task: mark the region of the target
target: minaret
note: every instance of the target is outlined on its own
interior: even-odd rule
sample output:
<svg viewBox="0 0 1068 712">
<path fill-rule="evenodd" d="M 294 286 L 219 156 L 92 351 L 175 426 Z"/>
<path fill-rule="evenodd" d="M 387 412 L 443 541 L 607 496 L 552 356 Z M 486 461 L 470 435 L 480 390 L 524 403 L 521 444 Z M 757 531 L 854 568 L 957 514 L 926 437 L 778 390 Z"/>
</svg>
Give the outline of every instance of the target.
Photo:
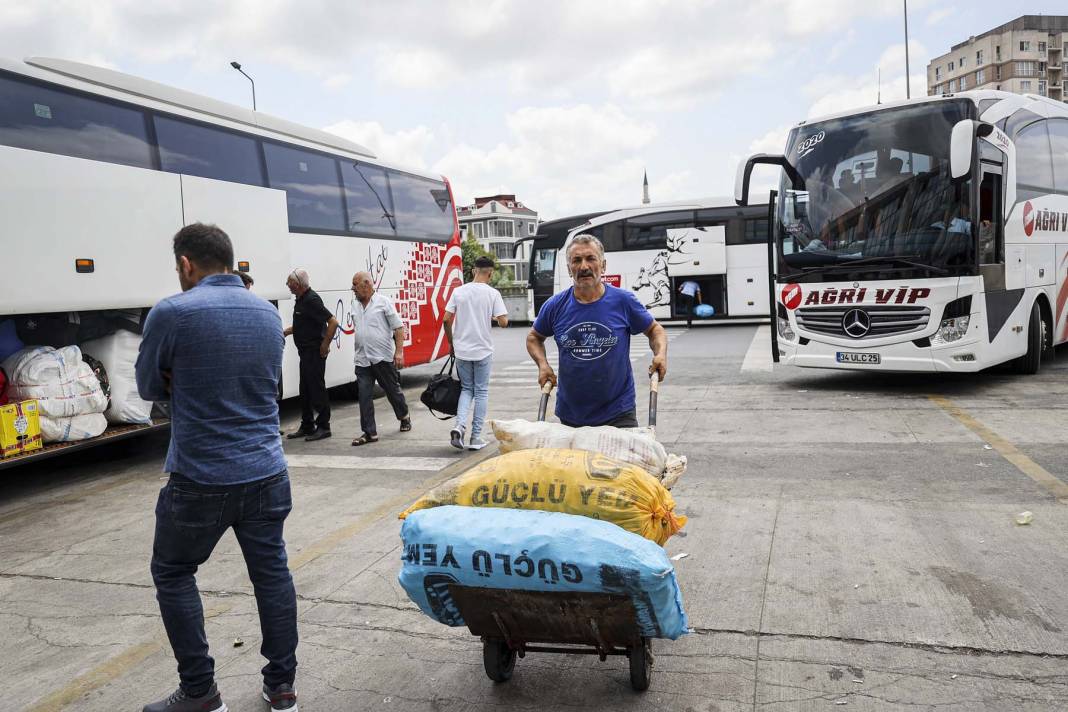
<svg viewBox="0 0 1068 712">
<path fill-rule="evenodd" d="M 643 195 L 642 204 L 650 204 L 649 185 L 647 176 L 647 172 L 645 170 L 643 180 Z"/>
</svg>

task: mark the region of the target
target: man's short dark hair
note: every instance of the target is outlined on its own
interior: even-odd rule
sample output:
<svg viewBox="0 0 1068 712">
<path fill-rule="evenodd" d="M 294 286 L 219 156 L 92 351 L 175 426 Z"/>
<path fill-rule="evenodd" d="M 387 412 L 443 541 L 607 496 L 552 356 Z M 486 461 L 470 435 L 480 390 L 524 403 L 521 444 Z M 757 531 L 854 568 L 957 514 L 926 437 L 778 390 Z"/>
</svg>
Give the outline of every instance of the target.
<svg viewBox="0 0 1068 712">
<path fill-rule="evenodd" d="M 235 272 L 241 279 L 243 283 L 246 287 L 252 286 L 254 284 L 254 280 L 248 272 L 240 271 Z"/>
<path fill-rule="evenodd" d="M 173 238 L 173 248 L 176 259 L 184 256 L 202 269 L 225 271 L 233 271 L 234 255 L 231 240 L 223 230 L 212 224 L 194 223 L 183 227 Z"/>
<path fill-rule="evenodd" d="M 482 269 L 491 269 L 495 267 L 494 260 L 488 256 L 485 255 L 477 257 L 474 263 L 475 268 Z"/>
</svg>

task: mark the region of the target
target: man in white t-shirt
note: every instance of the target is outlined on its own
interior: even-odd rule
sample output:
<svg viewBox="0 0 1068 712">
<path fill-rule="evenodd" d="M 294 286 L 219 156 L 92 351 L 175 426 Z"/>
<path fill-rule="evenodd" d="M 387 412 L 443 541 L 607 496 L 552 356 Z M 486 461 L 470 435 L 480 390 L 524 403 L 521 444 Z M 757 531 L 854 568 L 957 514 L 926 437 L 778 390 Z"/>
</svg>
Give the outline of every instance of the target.
<svg viewBox="0 0 1068 712">
<path fill-rule="evenodd" d="M 451 444 L 458 449 L 463 450 L 467 420 L 472 401 L 474 405 L 468 449 L 475 450 L 485 447 L 486 443 L 480 435 L 488 408 L 488 393 L 493 351 L 490 329 L 492 319 L 504 328 L 508 325 L 507 311 L 500 293 L 489 284 L 495 266 L 491 257 L 483 256 L 476 259 L 473 272 L 473 281 L 458 288 L 453 292 L 447 304 L 444 319 L 445 332 L 455 358 L 462 389 L 458 404 L 456 424 L 450 433 Z"/>
</svg>

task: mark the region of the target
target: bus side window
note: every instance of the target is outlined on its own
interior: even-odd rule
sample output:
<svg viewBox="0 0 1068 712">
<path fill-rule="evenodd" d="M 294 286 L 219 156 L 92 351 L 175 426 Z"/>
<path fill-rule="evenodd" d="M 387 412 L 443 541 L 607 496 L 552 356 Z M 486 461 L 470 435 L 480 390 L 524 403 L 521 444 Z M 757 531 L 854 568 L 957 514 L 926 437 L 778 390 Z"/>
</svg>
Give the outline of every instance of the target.
<svg viewBox="0 0 1068 712">
<path fill-rule="evenodd" d="M 768 241 L 769 230 L 768 229 L 768 220 L 765 218 L 751 218 L 746 220 L 745 229 L 745 240 L 746 244 L 766 244 Z"/>
<path fill-rule="evenodd" d="M 1054 158 L 1054 178 L 1056 191 L 1061 194 L 1068 194 L 1068 119 L 1050 119 L 1048 123 L 1052 152 Z"/>
<path fill-rule="evenodd" d="M 333 158 L 320 154 L 266 141 L 263 144 L 270 187 L 282 189 L 286 191 L 289 219 L 291 230 L 332 230 L 340 232 L 346 229 L 342 196 L 337 165 Z"/>
<path fill-rule="evenodd" d="M 585 232 L 594 236 L 601 240 L 606 253 L 617 252 L 624 249 L 623 226 L 623 220 L 602 224 Z"/>
<path fill-rule="evenodd" d="M 144 168 L 153 168 L 154 149 L 149 144 L 143 111 L 94 98 L 60 87 L 50 88 L 28 81 L 21 81 L 0 76 L 0 144 L 25 149 Z"/>
<path fill-rule="evenodd" d="M 737 245 L 746 244 L 747 231 L 746 228 L 747 224 L 745 219 L 741 218 L 733 218 L 728 221 L 717 223 L 706 221 L 704 226 L 713 226 L 720 225 L 725 228 L 725 243 L 728 245 Z"/>
<path fill-rule="evenodd" d="M 389 169 L 388 173 L 396 214 L 397 235 L 422 241 L 445 243 L 452 238 L 455 212 L 444 183 Z"/>
<path fill-rule="evenodd" d="M 626 220 L 623 236 L 623 249 L 628 250 L 660 250 L 667 249 L 667 229 L 672 228 L 694 227 L 694 215 L 691 211 L 679 212 L 654 213 L 640 216 Z"/>
<path fill-rule="evenodd" d="M 259 186 L 264 185 L 257 141 L 249 136 L 187 121 L 156 115 L 153 120 L 159 147 L 161 169 L 170 172 Z"/>
<path fill-rule="evenodd" d="M 1017 200 L 1023 200 L 1054 192 L 1052 156 L 1046 121 L 1038 121 L 1027 126 L 1020 130 L 1015 139 L 1017 167 Z"/>
<path fill-rule="evenodd" d="M 978 232 L 979 248 L 979 264 L 995 264 L 1003 262 L 1004 249 L 1002 223 L 1002 175 L 992 172 L 984 172 L 980 186 L 979 207 L 979 228 Z"/>
</svg>

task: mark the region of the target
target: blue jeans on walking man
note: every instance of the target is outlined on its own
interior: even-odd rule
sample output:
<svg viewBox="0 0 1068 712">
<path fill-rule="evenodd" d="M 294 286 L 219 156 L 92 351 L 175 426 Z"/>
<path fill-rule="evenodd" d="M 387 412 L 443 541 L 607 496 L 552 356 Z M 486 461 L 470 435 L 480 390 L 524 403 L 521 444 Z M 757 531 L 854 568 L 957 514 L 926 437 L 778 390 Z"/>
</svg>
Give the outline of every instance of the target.
<svg viewBox="0 0 1068 712">
<path fill-rule="evenodd" d="M 209 655 L 202 604 L 194 576 L 228 528 L 233 528 L 254 587 L 263 638 L 260 652 L 269 662 L 261 671 L 268 687 L 294 683 L 296 667 L 297 627 L 296 596 L 283 539 L 283 524 L 292 507 L 288 473 L 284 471 L 271 477 L 237 485 L 204 485 L 174 473 L 160 492 L 156 507 L 156 527 L 151 569 L 164 625 L 178 664 L 181 687 L 192 697 L 204 695 L 214 680 L 214 659 Z"/>
<path fill-rule="evenodd" d="M 474 405 L 470 431 L 472 442 L 480 437 L 488 409 L 489 382 L 492 366 L 492 355 L 477 361 L 455 359 L 461 387 L 457 410 L 457 428 L 464 432 L 472 404 Z"/>
</svg>

